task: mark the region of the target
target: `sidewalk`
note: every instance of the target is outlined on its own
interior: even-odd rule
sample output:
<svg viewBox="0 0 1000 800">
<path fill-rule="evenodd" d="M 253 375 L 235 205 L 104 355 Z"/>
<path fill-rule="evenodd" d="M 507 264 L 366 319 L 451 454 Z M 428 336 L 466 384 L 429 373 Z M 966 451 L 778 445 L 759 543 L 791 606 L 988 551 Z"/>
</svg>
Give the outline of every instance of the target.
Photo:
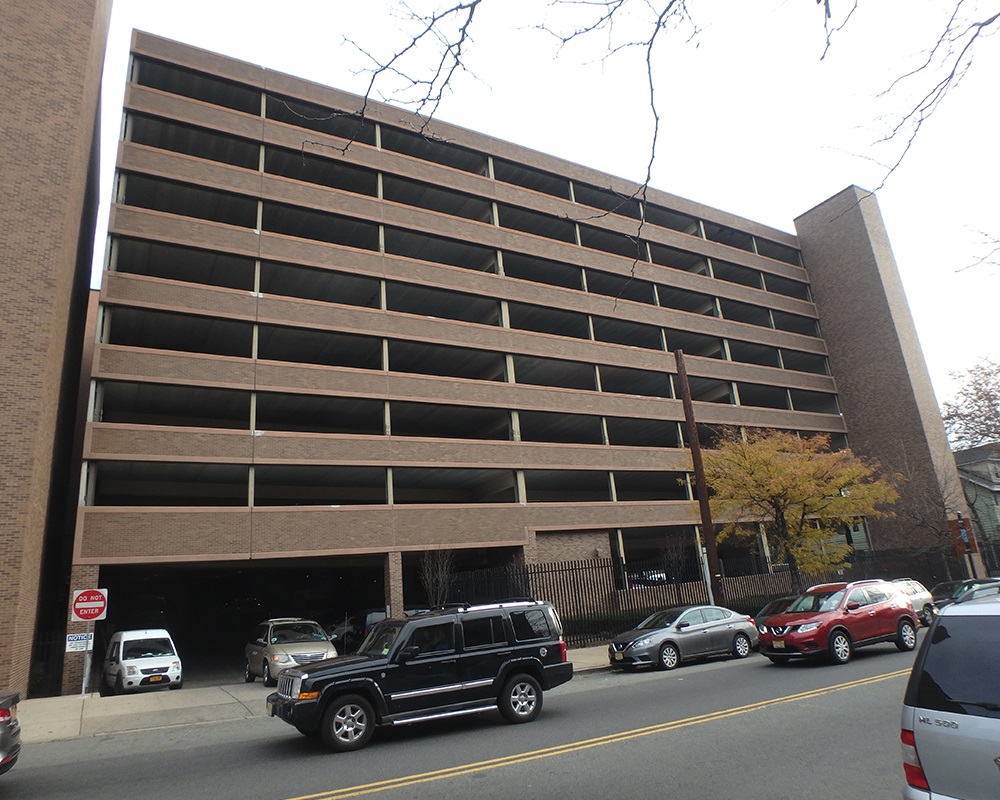
<svg viewBox="0 0 1000 800">
<path fill-rule="evenodd" d="M 21 723 L 22 741 L 25 745 L 73 738 L 188 724 L 236 720 L 265 715 L 265 696 L 273 690 L 263 688 L 259 681 L 251 684 L 241 683 L 212 687 L 186 688 L 176 691 L 157 691 L 103 698 L 96 693 L 24 700 L 18 704 L 18 717 Z M 568 655 L 576 673 L 606 668 L 608 664 L 606 646 L 570 650 Z"/>
</svg>

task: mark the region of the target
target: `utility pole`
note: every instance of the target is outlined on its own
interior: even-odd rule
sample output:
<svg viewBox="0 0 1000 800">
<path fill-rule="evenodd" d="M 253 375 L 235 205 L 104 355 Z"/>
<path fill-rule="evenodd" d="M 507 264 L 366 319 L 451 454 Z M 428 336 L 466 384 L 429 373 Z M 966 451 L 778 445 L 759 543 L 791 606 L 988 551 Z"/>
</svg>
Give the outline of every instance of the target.
<svg viewBox="0 0 1000 800">
<path fill-rule="evenodd" d="M 719 562 L 713 522 L 712 521 L 700 445 L 694 415 L 691 393 L 682 350 L 675 350 L 674 355 L 676 360 L 678 380 L 680 384 L 685 420 L 688 433 L 688 440 L 692 455 L 696 492 L 701 515 L 701 530 L 710 577 L 708 581 L 714 604 L 723 605 L 726 601 L 722 580 L 721 567 Z"/>
</svg>

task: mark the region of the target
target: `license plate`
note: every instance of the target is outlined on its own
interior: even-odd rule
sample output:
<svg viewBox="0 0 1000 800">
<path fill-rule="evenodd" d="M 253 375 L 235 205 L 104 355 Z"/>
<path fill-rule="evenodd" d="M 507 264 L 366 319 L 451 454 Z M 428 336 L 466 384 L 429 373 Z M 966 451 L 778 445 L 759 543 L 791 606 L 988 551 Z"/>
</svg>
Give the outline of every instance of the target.
<svg viewBox="0 0 1000 800">
<path fill-rule="evenodd" d="M 158 682 L 162 681 L 163 677 L 162 675 L 152 675 L 154 676 L 150 676 L 149 680 L 151 683 L 154 682 Z"/>
<path fill-rule="evenodd" d="M 785 649 L 785 642 L 782 640 L 774 640 L 772 644 L 774 649 Z"/>
<path fill-rule="evenodd" d="M 619 660 L 619 661 L 623 660 L 623 653 L 617 651 L 614 655 L 615 660 Z"/>
</svg>

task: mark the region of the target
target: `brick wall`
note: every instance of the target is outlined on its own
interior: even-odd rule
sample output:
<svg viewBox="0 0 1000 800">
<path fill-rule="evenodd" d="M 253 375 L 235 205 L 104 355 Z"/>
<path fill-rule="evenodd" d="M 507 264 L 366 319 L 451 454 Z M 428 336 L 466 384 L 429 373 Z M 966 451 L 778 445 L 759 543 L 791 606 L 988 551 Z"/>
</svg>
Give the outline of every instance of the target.
<svg viewBox="0 0 1000 800">
<path fill-rule="evenodd" d="M 0 121 L 4 191 L 0 199 L 0 281 L 4 288 L 4 309 L 0 342 L 0 463 L 0 558 L 8 578 L 0 586 L 0 608 L 4 609 L 3 646 L 0 650 L 0 685 L 27 696 L 33 640 L 36 624 L 46 527 L 52 525 L 48 506 L 65 510 L 66 474 L 59 483 L 59 469 L 67 470 L 72 434 L 59 429 L 61 404 L 71 412 L 64 419 L 70 427 L 79 369 L 95 208 L 96 131 L 99 88 L 111 0 L 78 0 L 68 3 L 39 3 L 28 0 L 6 0 L 0 7 L 0 63 L 5 64 L 0 83 L 4 108 Z M 66 532 L 52 531 L 57 541 Z"/>
</svg>

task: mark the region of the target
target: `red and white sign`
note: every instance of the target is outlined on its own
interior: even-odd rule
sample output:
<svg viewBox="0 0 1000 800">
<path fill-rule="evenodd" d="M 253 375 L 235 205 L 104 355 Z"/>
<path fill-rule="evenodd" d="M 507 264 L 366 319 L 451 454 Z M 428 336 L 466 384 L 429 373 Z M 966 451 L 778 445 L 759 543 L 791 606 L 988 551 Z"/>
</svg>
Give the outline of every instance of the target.
<svg viewBox="0 0 1000 800">
<path fill-rule="evenodd" d="M 72 615 L 75 620 L 88 622 L 105 619 L 108 605 L 107 590 L 103 589 L 89 589 L 85 590 L 74 590 L 71 605 Z"/>
</svg>

